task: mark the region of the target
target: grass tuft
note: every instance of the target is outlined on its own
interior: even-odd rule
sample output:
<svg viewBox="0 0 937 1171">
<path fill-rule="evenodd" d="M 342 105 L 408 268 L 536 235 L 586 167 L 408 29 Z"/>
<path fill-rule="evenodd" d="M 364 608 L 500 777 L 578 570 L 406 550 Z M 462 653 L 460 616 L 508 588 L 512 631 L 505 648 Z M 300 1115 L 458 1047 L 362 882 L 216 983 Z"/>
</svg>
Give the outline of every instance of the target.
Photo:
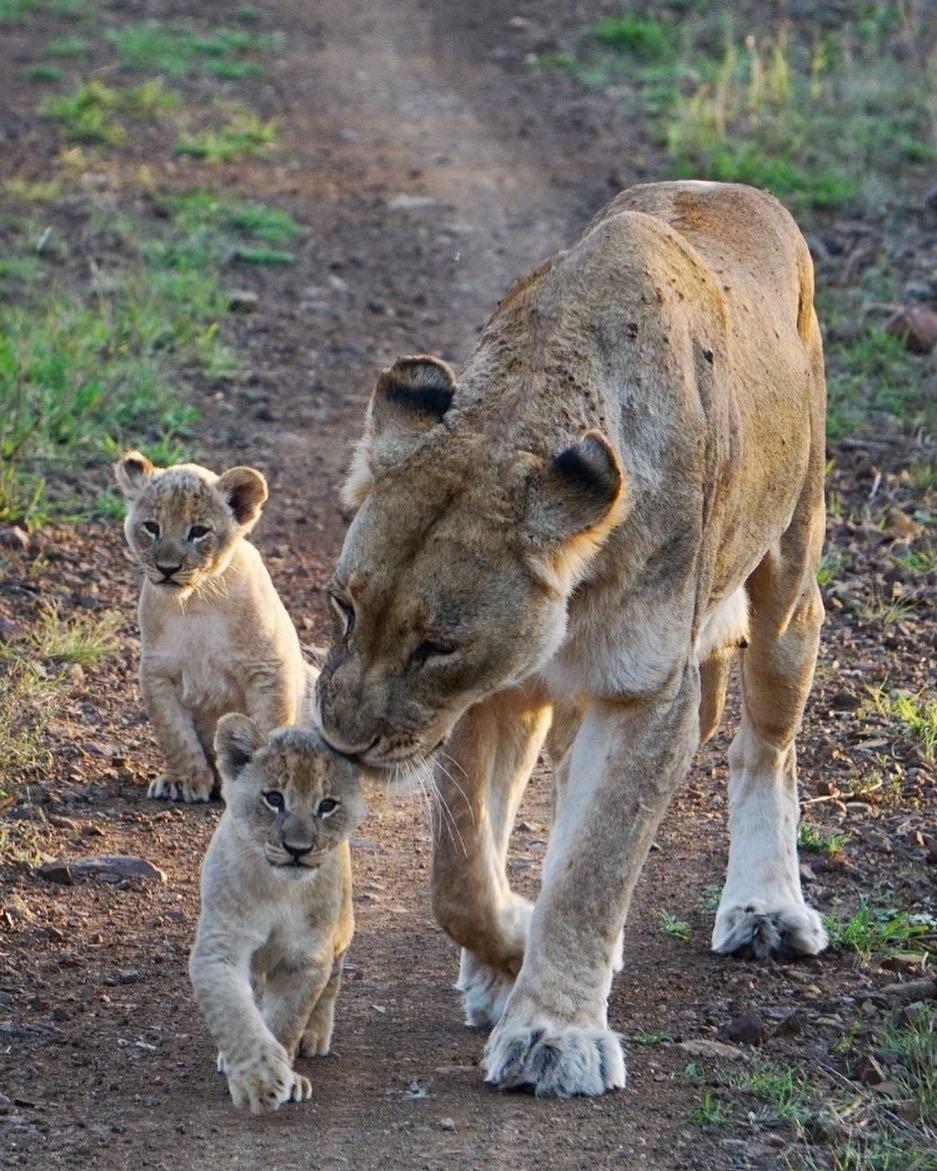
<svg viewBox="0 0 937 1171">
<path fill-rule="evenodd" d="M 798 827 L 797 844 L 799 849 L 831 855 L 836 855 L 842 852 L 843 848 L 849 840 L 849 834 L 841 832 L 832 832 L 828 834 L 824 834 L 817 828 L 805 822 L 801 822 Z"/>
<path fill-rule="evenodd" d="M 848 919 L 844 920 L 829 914 L 824 919 L 832 950 L 853 951 L 861 964 L 868 964 L 874 958 L 883 958 L 904 952 L 932 953 L 937 936 L 934 923 L 925 917 L 917 916 L 902 910 L 873 908 L 864 899 L 855 913 Z"/>
<path fill-rule="evenodd" d="M 276 120 L 264 120 L 254 112 L 244 109 L 232 109 L 229 114 L 229 120 L 217 129 L 212 128 L 179 138 L 175 146 L 176 153 L 199 158 L 210 164 L 219 164 L 256 156 L 266 153 L 276 141 Z"/>
<path fill-rule="evenodd" d="M 690 932 L 690 926 L 688 922 L 679 919 L 667 910 L 660 911 L 660 920 L 661 930 L 670 937 L 685 941 L 689 938 Z"/>
<path fill-rule="evenodd" d="M 30 624 L 26 637 L 21 643 L 0 644 L 0 659 L 8 661 L 38 659 L 48 663 L 72 663 L 85 664 L 96 661 L 113 649 L 113 636 L 123 620 L 116 614 L 107 614 L 100 618 L 81 612 L 63 616 L 56 604 L 47 604 L 40 607 L 36 620 Z"/>
</svg>

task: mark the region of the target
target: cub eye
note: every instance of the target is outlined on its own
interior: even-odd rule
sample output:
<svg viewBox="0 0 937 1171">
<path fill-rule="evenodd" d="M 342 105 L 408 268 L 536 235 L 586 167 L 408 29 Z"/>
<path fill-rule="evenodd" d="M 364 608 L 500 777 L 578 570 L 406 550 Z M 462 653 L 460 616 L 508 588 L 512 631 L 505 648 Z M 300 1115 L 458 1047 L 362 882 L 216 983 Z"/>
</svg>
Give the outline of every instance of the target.
<svg viewBox="0 0 937 1171">
<path fill-rule="evenodd" d="M 160 525 L 154 521 L 145 521 L 142 525 L 143 529 L 154 538 L 159 536 L 160 532 Z"/>
<path fill-rule="evenodd" d="M 316 812 L 318 816 L 327 816 L 335 811 L 338 807 L 340 803 L 336 798 L 326 797 L 319 802 Z"/>
<path fill-rule="evenodd" d="M 431 658 L 436 657 L 443 657 L 451 655 L 458 649 L 454 643 L 441 640 L 431 639 L 421 642 L 411 653 L 409 661 L 413 665 L 417 666 L 421 665 Z"/>
<path fill-rule="evenodd" d="M 188 534 L 188 539 L 193 541 L 202 539 L 208 535 L 211 530 L 208 526 L 202 525 L 194 525 L 190 527 Z"/>
<path fill-rule="evenodd" d="M 282 812 L 285 806 L 283 793 L 279 791 L 273 790 L 263 792 L 261 795 L 264 802 L 271 810 L 278 812 Z"/>
<path fill-rule="evenodd" d="M 353 605 L 337 594 L 330 593 L 329 598 L 333 608 L 342 624 L 343 634 L 346 639 L 352 632 L 355 625 L 355 611 Z"/>
</svg>

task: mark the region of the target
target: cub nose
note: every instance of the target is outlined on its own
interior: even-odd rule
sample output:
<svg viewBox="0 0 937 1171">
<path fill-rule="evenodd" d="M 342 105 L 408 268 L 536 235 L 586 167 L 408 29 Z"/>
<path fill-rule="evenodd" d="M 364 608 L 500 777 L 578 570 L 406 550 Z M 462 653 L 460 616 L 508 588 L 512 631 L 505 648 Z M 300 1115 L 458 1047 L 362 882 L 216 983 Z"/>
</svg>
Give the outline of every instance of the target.
<svg viewBox="0 0 937 1171">
<path fill-rule="evenodd" d="M 305 855 L 311 852 L 312 845 L 295 846 L 283 841 L 283 848 L 288 852 L 295 861 L 298 861 Z"/>
<path fill-rule="evenodd" d="M 156 565 L 157 569 L 162 573 L 164 579 L 169 579 L 182 568 L 182 563 L 172 565 L 168 565 L 157 562 Z"/>
</svg>

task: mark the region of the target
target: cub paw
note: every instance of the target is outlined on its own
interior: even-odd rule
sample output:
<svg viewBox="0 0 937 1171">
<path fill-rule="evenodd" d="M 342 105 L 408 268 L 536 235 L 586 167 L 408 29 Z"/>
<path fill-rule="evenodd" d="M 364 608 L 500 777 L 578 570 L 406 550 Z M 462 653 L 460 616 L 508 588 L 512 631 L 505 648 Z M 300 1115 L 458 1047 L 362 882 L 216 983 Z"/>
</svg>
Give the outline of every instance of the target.
<svg viewBox="0 0 937 1171">
<path fill-rule="evenodd" d="M 238 1108 L 248 1107 L 253 1115 L 276 1110 L 285 1102 L 306 1100 L 311 1096 L 311 1085 L 308 1079 L 294 1072 L 282 1047 L 265 1051 L 251 1063 L 227 1068 L 228 1086 L 234 1105 Z"/>
<path fill-rule="evenodd" d="M 214 778 L 210 773 L 205 777 L 198 777 L 181 781 L 165 775 L 159 777 L 148 785 L 147 795 L 149 799 L 185 802 L 186 803 L 207 802 L 211 800 L 214 788 Z"/>
<path fill-rule="evenodd" d="M 608 1091 L 624 1087 L 626 1079 L 625 1063 L 618 1035 L 606 1029 L 573 1026 L 515 1027 L 505 1020 L 493 1032 L 486 1049 L 484 1061 L 487 1082 L 508 1089 L 530 1088 L 537 1097 L 569 1098 L 575 1096 L 598 1096 Z"/>
<path fill-rule="evenodd" d="M 819 914 L 804 904 L 793 903 L 771 908 L 763 900 L 753 899 L 744 904 L 731 904 L 719 910 L 712 937 L 712 951 L 721 954 L 735 954 L 745 958 L 769 959 L 773 958 L 786 959 L 819 954 L 828 946 L 828 937 Z"/>
<path fill-rule="evenodd" d="M 310 1021 L 303 1035 L 299 1048 L 299 1055 L 305 1057 L 326 1056 L 330 1049 L 333 1031 L 333 1020 L 330 1016 L 329 1020 Z"/>
<path fill-rule="evenodd" d="M 459 977 L 455 987 L 462 994 L 466 1025 L 471 1028 L 492 1029 L 500 1019 L 514 983 L 513 978 L 484 963 L 464 948 L 461 953 Z"/>
</svg>

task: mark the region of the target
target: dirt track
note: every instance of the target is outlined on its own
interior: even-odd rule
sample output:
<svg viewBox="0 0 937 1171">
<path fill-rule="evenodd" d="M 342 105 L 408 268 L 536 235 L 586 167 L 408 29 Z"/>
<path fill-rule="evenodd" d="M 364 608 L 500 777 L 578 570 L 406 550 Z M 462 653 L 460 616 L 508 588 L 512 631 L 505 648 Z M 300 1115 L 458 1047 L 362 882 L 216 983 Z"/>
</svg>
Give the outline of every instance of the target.
<svg viewBox="0 0 937 1171">
<path fill-rule="evenodd" d="M 0 1120 L 5 1158 L 35 1167 L 507 1168 L 536 1167 L 768 1168 L 777 1166 L 790 1135 L 768 1127 L 721 1133 L 689 1121 L 701 1089 L 682 1076 L 690 1056 L 675 1046 L 629 1045 L 629 1089 L 599 1101 L 543 1102 L 486 1088 L 477 1066 L 485 1038 L 462 1028 L 454 981 L 457 953 L 428 914 L 428 820 L 418 801 L 375 794 L 355 852 L 358 929 L 339 1006 L 333 1055 L 309 1066 L 314 1101 L 259 1120 L 234 1113 L 191 998 L 184 969 L 197 911 L 197 865 L 219 810 L 164 808 L 144 801 L 146 776 L 158 767 L 133 681 L 133 650 L 130 642 L 118 662 L 87 672 L 72 712 L 101 750 L 78 763 L 83 783 L 61 783 L 45 805 L 39 829 L 45 854 L 139 852 L 168 871 L 166 886 L 49 886 L 22 872 L 10 886 L 29 913 L 3 962 L 0 986 L 14 1014 L 2 1055 L 0 1090 L 19 1102 Z M 566 243 L 616 188 L 652 175 L 654 155 L 640 123 L 602 97 L 586 98 L 562 75 L 530 74 L 521 62 L 537 43 L 588 21 L 599 4 L 555 5 L 519 24 L 512 3 L 279 3 L 265 8 L 270 25 L 288 33 L 270 84 L 257 83 L 256 103 L 281 120 L 286 166 L 230 168 L 223 181 L 288 208 L 311 229 L 288 276 L 255 277 L 261 308 L 238 326 L 252 376 L 207 397 L 199 442 L 205 463 L 256 462 L 269 476 L 273 495 L 256 539 L 307 642 L 324 637 L 321 590 L 344 529 L 336 492 L 376 369 L 399 353 L 427 350 L 459 363 L 506 284 L 541 257 Z M 625 1035 L 663 1030 L 677 1040 L 711 1036 L 746 1007 L 779 1021 L 795 1005 L 820 1014 L 838 997 L 862 998 L 876 976 L 839 957 L 793 966 L 754 966 L 717 959 L 706 951 L 712 911 L 701 909 L 705 889 L 723 878 L 725 736 L 700 758 L 667 820 L 642 880 L 626 935 L 627 967 L 613 988 L 610 1019 Z M 102 602 L 132 613 L 135 585 L 117 525 L 88 527 L 74 539 L 74 565 L 50 569 L 49 588 L 78 591 L 106 565 Z M 512 866 L 517 885 L 533 892 L 549 823 L 548 778 L 537 776 L 520 815 Z M 811 1029 L 771 1041 L 775 1056 L 826 1051 L 827 1038 Z M 852 895 L 861 887 L 861 870 L 819 875 L 820 899 Z M 913 903 L 919 859 L 898 843 L 893 876 Z M 664 908 L 691 922 L 689 942 L 668 938 L 658 926 Z M 805 734 L 806 785 L 827 741 L 814 723 Z M 844 632 L 833 632 L 822 661 L 858 655 Z M 197 9 L 206 20 L 225 11 L 213 0 Z"/>
</svg>

